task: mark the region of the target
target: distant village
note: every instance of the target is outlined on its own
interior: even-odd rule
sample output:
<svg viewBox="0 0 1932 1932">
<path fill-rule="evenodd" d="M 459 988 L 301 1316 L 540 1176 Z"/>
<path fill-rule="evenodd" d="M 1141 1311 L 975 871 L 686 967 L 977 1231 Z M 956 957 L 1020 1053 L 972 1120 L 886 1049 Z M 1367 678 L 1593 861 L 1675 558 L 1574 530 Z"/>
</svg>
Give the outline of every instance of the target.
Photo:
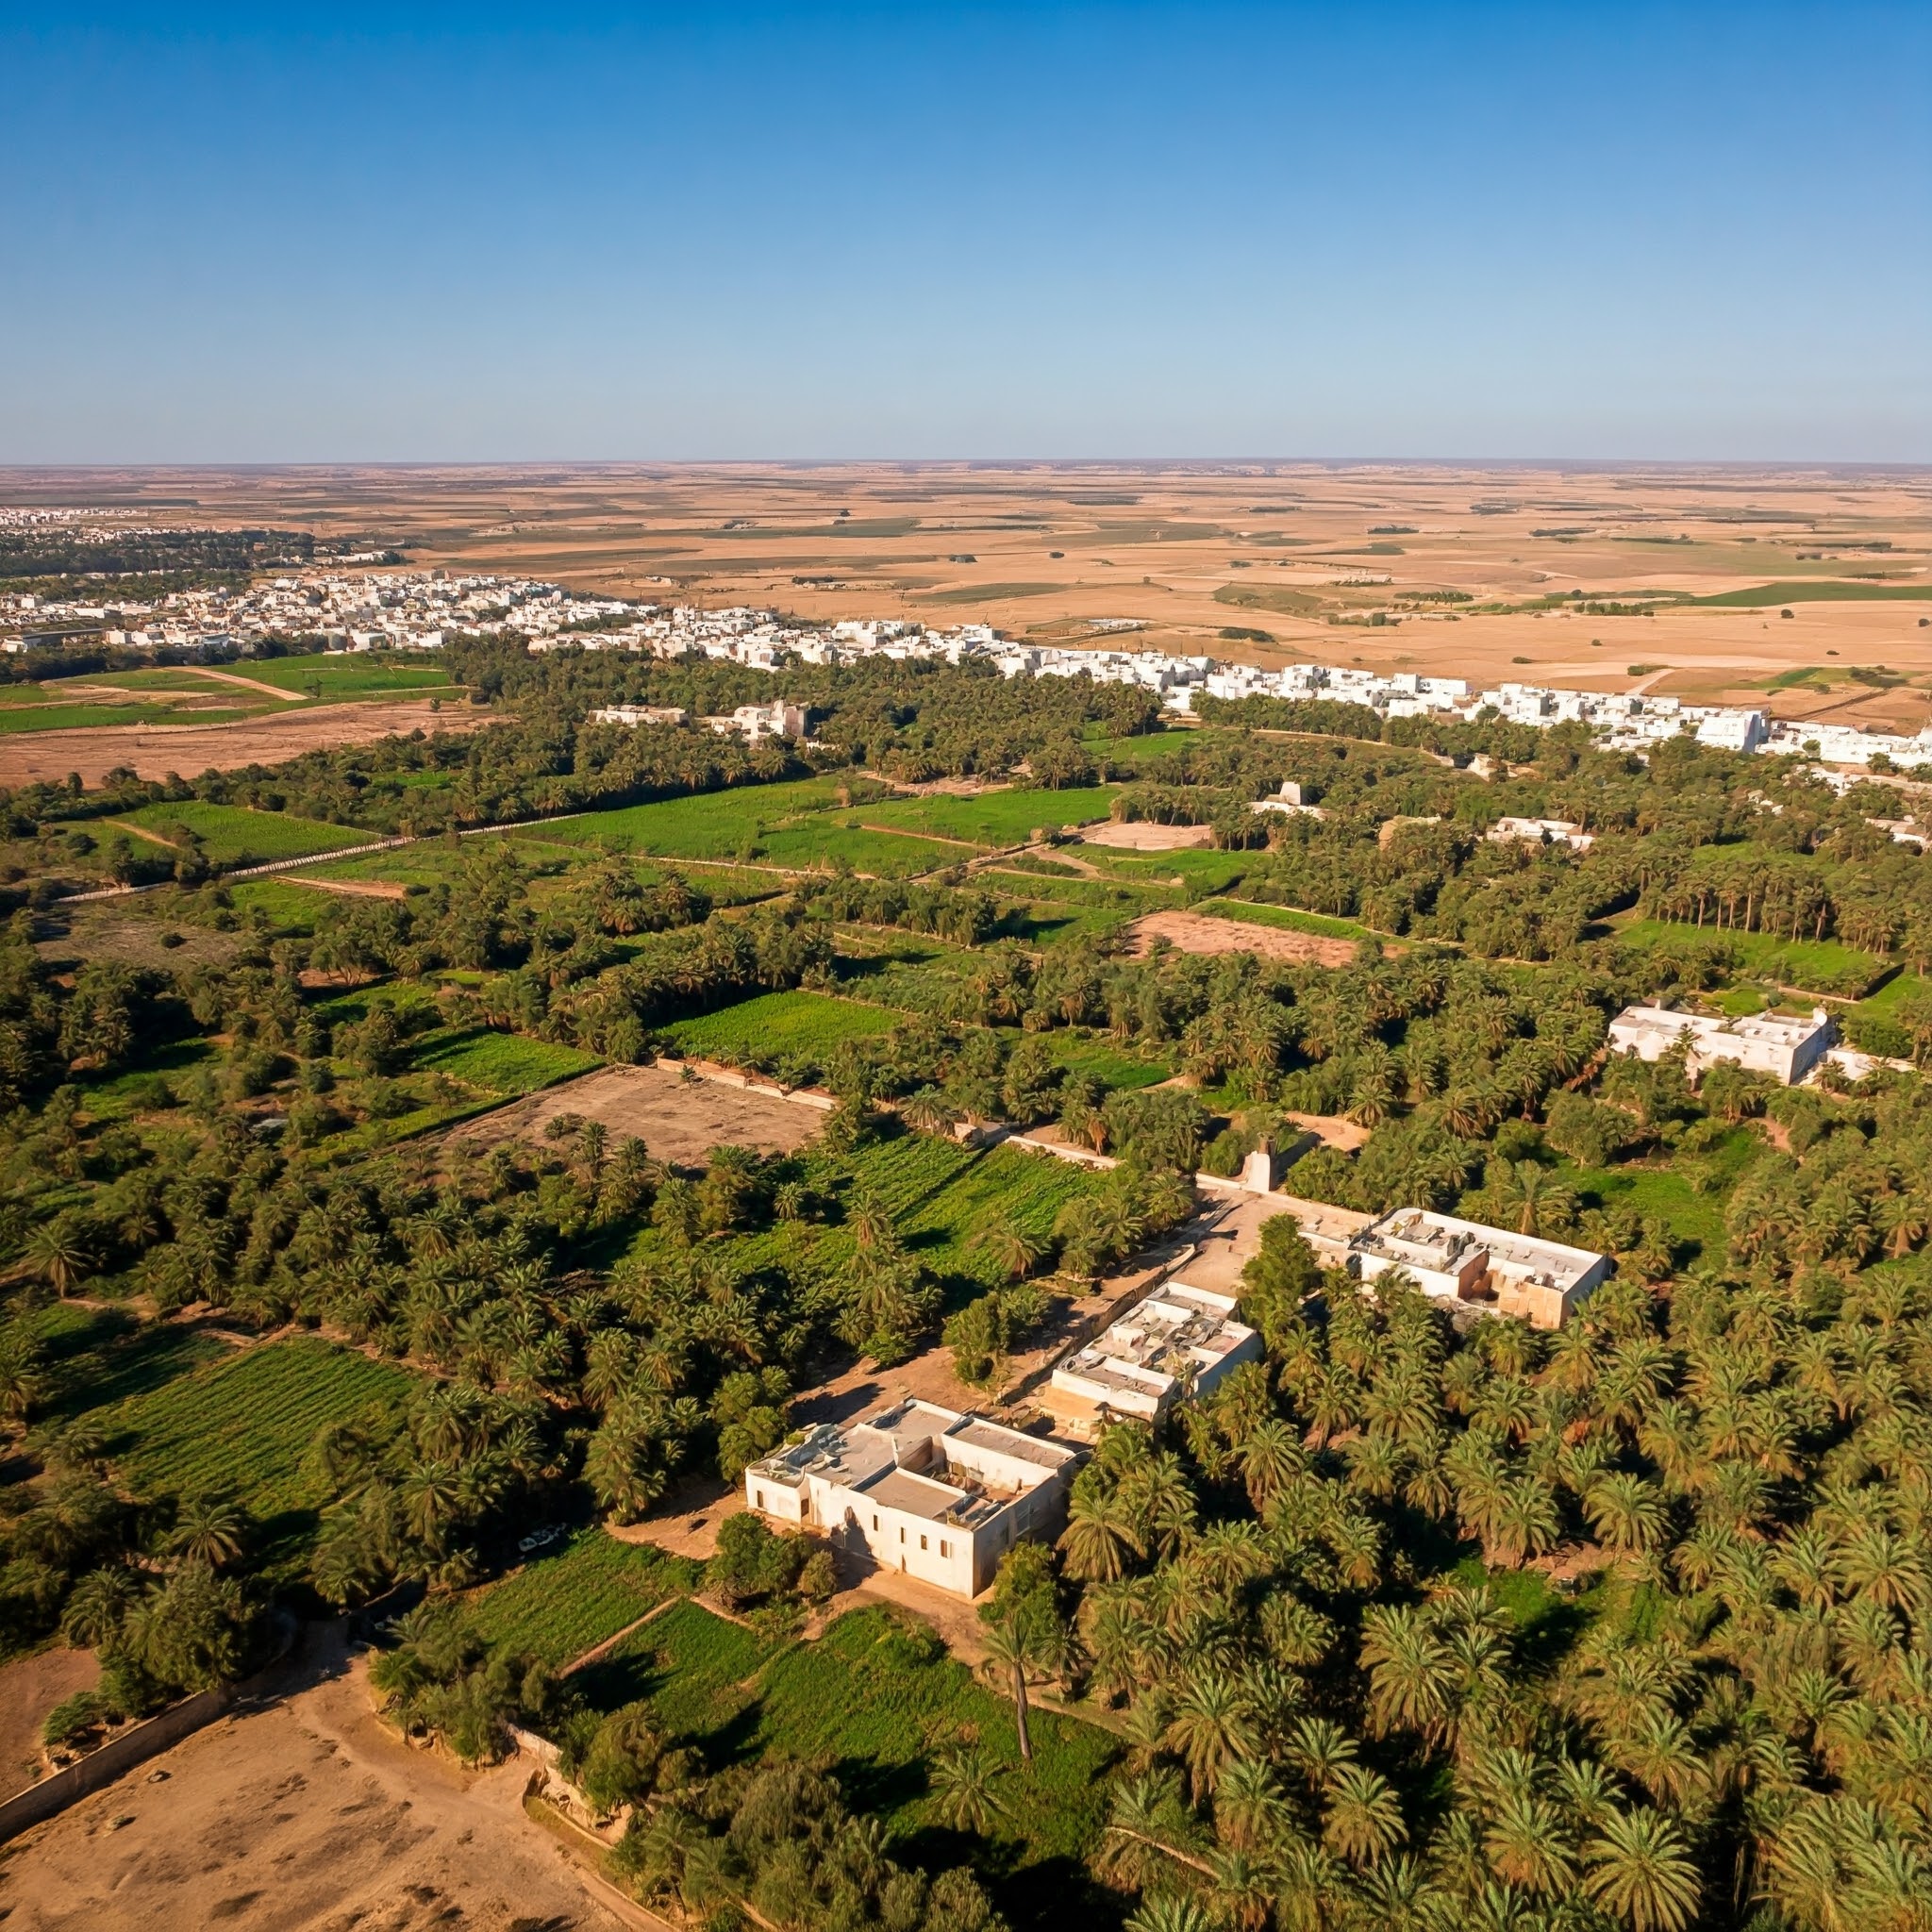
<svg viewBox="0 0 1932 1932">
<path fill-rule="evenodd" d="M 821 625 L 787 621 L 772 610 L 662 606 L 572 592 L 554 583 L 511 576 L 345 568 L 352 557 L 237 589 L 184 590 L 145 602 L 0 595 L 0 649 L 11 654 L 67 641 L 219 657 L 255 655 L 271 640 L 343 651 L 441 648 L 452 641 L 508 632 L 523 636 L 531 649 L 620 650 L 673 658 L 691 652 L 774 673 L 792 662 L 833 666 L 869 657 L 989 662 L 1005 676 L 1081 676 L 1144 687 L 1183 714 L 1201 697 L 1320 699 L 1368 707 L 1389 717 L 1474 718 L 1485 711 L 1525 726 L 1580 722 L 1610 748 L 1640 749 L 1688 732 L 1702 743 L 1739 752 L 1807 755 L 1831 764 L 1865 766 L 1879 755 L 1902 765 L 1932 760 L 1932 726 L 1907 738 L 1833 723 L 1776 721 L 1761 708 L 1691 705 L 1671 695 L 1568 690 L 1512 681 L 1481 690 L 1459 678 L 1300 662 L 1275 671 L 1203 655 L 1021 643 L 977 623 L 932 630 L 914 621 L 854 620 Z M 610 714 L 609 722 L 649 723 L 643 711 Z M 1100 634 L 1132 628 L 1125 620 L 1095 625 Z M 762 729 L 787 729 L 782 716 Z"/>
</svg>

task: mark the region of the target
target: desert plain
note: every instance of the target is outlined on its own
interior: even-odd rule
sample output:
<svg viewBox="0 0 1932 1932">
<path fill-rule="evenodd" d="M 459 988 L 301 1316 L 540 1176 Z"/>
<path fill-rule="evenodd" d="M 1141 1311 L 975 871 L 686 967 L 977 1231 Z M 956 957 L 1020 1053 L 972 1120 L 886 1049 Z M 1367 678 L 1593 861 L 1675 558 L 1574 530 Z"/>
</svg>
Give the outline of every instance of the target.
<svg viewBox="0 0 1932 1932">
<path fill-rule="evenodd" d="M 123 507 L 160 523 L 272 525 L 397 546 L 414 567 L 539 575 L 577 590 L 715 607 L 748 603 L 812 618 L 912 618 L 936 626 L 975 621 L 1037 642 L 1191 652 L 1270 665 L 1303 659 L 1608 691 L 1641 686 L 1701 702 L 1760 704 L 1779 714 L 1913 730 L 1932 719 L 1932 475 L 1924 468 L 1230 462 L 1071 464 L 649 464 L 10 471 L 0 491 L 11 503 Z"/>
</svg>

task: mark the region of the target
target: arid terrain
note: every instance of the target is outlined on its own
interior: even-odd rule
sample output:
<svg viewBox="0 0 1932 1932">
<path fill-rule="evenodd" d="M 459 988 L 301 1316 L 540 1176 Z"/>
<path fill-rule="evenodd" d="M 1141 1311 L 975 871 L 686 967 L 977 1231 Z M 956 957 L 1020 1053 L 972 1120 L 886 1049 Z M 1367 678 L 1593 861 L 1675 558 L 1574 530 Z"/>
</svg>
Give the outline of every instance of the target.
<svg viewBox="0 0 1932 1932">
<path fill-rule="evenodd" d="M 1932 714 L 1932 476 L 1921 469 L 1256 464 L 682 466 L 10 472 L 0 493 L 19 503 L 153 504 L 157 521 L 268 524 L 401 545 L 413 564 L 542 574 L 576 588 L 719 605 L 751 602 L 808 615 L 986 622 L 1017 635 L 1063 643 L 1119 641 L 1275 663 L 1299 658 L 1617 690 L 1635 682 L 1702 700 L 1771 702 L 1780 714 L 1916 727 Z M 1579 589 L 1598 604 L 1641 606 L 1646 596 L 1763 594 L 1781 586 L 1769 603 L 1664 605 L 1654 617 L 1514 609 L 1470 615 L 1458 602 L 1517 606 Z"/>
<path fill-rule="evenodd" d="M 0 736 L 0 786 L 17 786 L 43 780 L 58 781 L 77 771 L 86 785 L 99 785 L 113 769 L 129 768 L 142 777 L 159 781 L 173 773 L 191 777 L 211 769 L 233 769 L 254 763 L 275 765 L 317 748 L 367 741 L 420 729 L 426 733 L 462 731 L 481 725 L 499 713 L 425 699 L 314 707 L 279 716 L 272 714 L 227 724 L 105 725 Z"/>
</svg>

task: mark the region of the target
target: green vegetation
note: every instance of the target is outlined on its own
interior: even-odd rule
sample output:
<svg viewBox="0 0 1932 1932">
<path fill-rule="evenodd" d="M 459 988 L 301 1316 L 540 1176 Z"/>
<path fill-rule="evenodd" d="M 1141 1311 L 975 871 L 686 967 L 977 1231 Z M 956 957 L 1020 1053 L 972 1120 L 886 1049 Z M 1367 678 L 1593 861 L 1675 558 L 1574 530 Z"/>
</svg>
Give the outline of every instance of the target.
<svg viewBox="0 0 1932 1932">
<path fill-rule="evenodd" d="M 283 813 L 189 801 L 145 807 L 107 822 L 109 829 L 117 825 L 135 827 L 178 854 L 196 850 L 209 866 L 231 869 L 316 854 L 370 842 L 369 835 L 348 827 L 324 824 Z"/>
<path fill-rule="evenodd" d="M 96 1417 L 115 1466 L 137 1490 L 179 1495 L 219 1492 L 230 1495 L 259 1524 L 268 1547 L 284 1561 L 301 1558 L 313 1536 L 327 1491 L 304 1472 L 305 1457 L 318 1436 L 332 1425 L 352 1422 L 366 1409 L 392 1410 L 407 1399 L 415 1379 L 405 1370 L 325 1342 L 295 1339 L 263 1346 L 169 1379 Z"/>
<path fill-rule="evenodd" d="M 581 1530 L 526 1561 L 515 1574 L 479 1592 L 470 1605 L 473 1625 L 487 1641 L 534 1656 L 558 1670 L 610 1639 L 673 1597 L 694 1588 L 698 1567 L 666 1556 L 652 1545 L 624 1542 L 594 1526 Z"/>
<path fill-rule="evenodd" d="M 840 1045 L 887 1034 L 895 1023 L 895 1014 L 878 1008 L 810 992 L 795 991 L 764 995 L 712 1013 L 672 1024 L 664 1036 L 677 1053 L 741 1065 L 765 1060 L 804 1059 L 821 1071 Z"/>
<path fill-rule="evenodd" d="M 1926 599 L 1932 596 L 1932 585 L 1817 580 L 1772 583 L 1685 600 L 1694 606 L 1718 608 L 1764 608 L 1802 602 L 1834 602 Z"/>
<path fill-rule="evenodd" d="M 448 671 L 435 659 L 419 653 L 401 656 L 372 654 L 310 656 L 256 660 L 235 667 L 238 675 L 325 703 L 364 696 L 384 696 L 408 691 L 447 690 L 453 683 Z"/>
</svg>

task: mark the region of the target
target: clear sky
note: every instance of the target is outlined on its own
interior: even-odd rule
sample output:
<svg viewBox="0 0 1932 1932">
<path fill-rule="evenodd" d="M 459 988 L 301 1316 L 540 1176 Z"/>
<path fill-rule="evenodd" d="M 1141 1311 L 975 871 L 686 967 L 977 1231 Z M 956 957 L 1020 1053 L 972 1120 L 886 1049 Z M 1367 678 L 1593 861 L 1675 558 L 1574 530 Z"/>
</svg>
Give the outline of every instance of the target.
<svg viewBox="0 0 1932 1932">
<path fill-rule="evenodd" d="M 238 8 L 23 9 L 0 4 L 0 461 L 1228 456 L 1932 459 L 1932 0 L 1888 6 L 1327 5 L 1319 7 L 779 6 Z"/>
</svg>

